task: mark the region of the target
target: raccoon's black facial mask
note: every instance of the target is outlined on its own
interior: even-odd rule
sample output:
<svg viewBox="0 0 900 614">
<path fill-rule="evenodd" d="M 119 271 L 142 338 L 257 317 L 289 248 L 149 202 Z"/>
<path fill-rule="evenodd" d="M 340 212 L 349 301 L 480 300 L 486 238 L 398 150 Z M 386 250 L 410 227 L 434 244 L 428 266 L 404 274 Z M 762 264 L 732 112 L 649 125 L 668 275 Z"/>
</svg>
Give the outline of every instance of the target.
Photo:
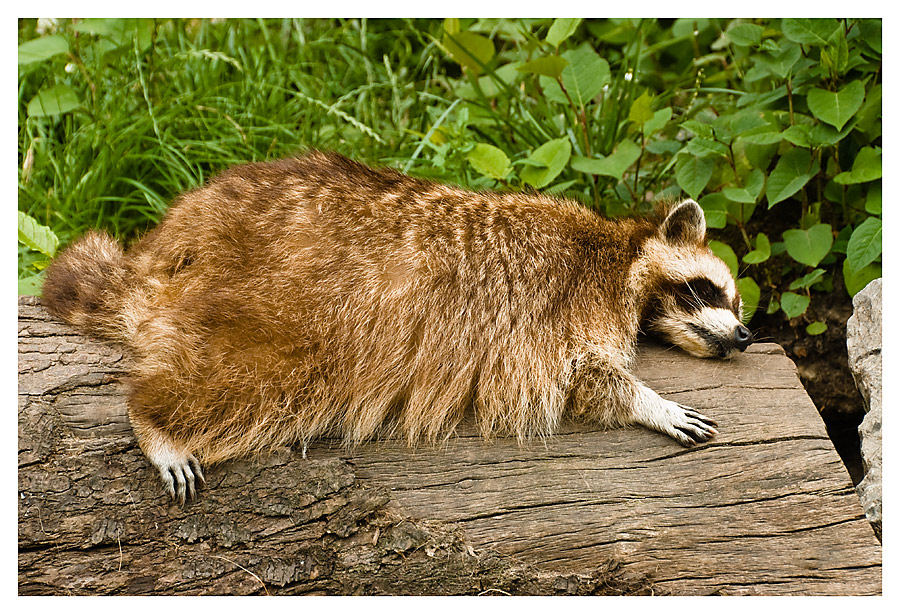
<svg viewBox="0 0 900 614">
<path fill-rule="evenodd" d="M 645 329 L 680 347 L 691 354 L 702 357 L 730 358 L 748 347 L 752 341 L 752 333 L 740 323 L 741 303 L 739 294 L 733 289 L 733 298 L 728 298 L 730 293 L 707 278 L 697 277 L 684 282 L 667 282 L 656 292 L 645 313 Z"/>
</svg>

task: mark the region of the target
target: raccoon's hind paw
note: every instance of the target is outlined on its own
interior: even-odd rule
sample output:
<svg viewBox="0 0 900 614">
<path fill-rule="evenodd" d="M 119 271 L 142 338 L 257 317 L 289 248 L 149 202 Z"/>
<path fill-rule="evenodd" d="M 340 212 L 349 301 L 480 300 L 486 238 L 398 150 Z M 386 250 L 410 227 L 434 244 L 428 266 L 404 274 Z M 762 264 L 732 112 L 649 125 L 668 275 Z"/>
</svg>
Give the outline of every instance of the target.
<svg viewBox="0 0 900 614">
<path fill-rule="evenodd" d="M 158 469 L 166 491 L 172 499 L 182 506 L 188 501 L 195 500 L 200 486 L 205 485 L 205 480 L 200 464 L 192 454 L 173 456 L 165 459 L 153 460 Z"/>
</svg>

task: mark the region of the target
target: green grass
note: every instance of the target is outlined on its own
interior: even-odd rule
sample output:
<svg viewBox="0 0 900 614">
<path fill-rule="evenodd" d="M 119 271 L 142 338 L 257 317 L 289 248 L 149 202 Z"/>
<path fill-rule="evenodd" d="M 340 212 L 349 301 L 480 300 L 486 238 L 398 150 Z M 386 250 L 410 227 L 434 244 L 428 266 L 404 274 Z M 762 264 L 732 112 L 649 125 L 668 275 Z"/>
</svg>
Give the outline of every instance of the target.
<svg viewBox="0 0 900 614">
<path fill-rule="evenodd" d="M 102 227 L 127 240 L 158 221 L 174 195 L 201 184 L 209 175 L 235 163 L 281 157 L 311 146 L 332 149 L 370 162 L 389 163 L 411 154 L 428 123 L 427 108 L 443 102 L 434 96 L 435 64 L 417 25 L 402 21 L 274 21 L 231 20 L 221 23 L 168 20 L 156 23 L 156 36 L 146 48 L 128 42 L 102 56 L 97 46 L 104 37 L 77 35 L 63 27 L 72 55 L 19 68 L 19 208 L 53 229 L 64 244 L 90 227 Z M 25 107 L 41 87 L 66 83 L 82 95 L 82 109 L 55 117 L 28 117 Z M 34 36 L 32 23 L 20 25 L 20 42 Z M 31 149 L 34 163 L 27 178 L 20 169 Z"/>
</svg>

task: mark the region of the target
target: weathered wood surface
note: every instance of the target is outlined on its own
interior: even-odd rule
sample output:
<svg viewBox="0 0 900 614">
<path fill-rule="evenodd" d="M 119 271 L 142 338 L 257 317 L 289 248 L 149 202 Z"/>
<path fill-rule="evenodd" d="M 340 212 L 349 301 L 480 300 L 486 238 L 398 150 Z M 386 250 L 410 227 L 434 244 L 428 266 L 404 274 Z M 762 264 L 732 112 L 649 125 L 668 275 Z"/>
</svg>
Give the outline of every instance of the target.
<svg viewBox="0 0 900 614">
<path fill-rule="evenodd" d="M 698 448 L 684 449 L 665 437 L 636 427 L 605 432 L 578 425 L 565 425 L 556 437 L 521 444 L 508 438 L 484 442 L 465 427 L 443 446 L 411 449 L 396 441 L 375 442 L 348 452 L 325 441 L 310 448 L 306 460 L 296 451 L 209 468 L 202 499 L 182 510 L 170 504 L 130 433 L 123 394 L 127 360 L 117 345 L 87 339 L 49 317 L 34 298 L 19 300 L 19 592 L 60 594 L 263 593 L 522 594 L 881 594 L 881 550 L 815 409 L 797 379 L 794 365 L 775 344 L 757 344 L 732 363 L 701 360 L 653 346 L 642 347 L 637 373 L 662 395 L 695 407 L 719 421 L 720 437 Z"/>
</svg>

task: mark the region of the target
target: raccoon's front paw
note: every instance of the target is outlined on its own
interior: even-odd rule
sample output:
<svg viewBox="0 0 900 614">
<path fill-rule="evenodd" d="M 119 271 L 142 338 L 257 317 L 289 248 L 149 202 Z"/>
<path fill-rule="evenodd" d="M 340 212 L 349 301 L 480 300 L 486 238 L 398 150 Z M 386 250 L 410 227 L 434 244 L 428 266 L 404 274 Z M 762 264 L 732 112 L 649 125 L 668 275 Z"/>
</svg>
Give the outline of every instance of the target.
<svg viewBox="0 0 900 614">
<path fill-rule="evenodd" d="M 718 434 L 716 427 L 716 422 L 693 409 L 662 398 L 648 388 L 641 387 L 633 421 L 670 436 L 684 446 L 689 447 L 707 441 Z"/>
<path fill-rule="evenodd" d="M 200 464 L 192 454 L 168 457 L 155 462 L 158 469 L 166 491 L 171 498 L 183 506 L 186 501 L 197 499 L 197 491 L 201 485 L 205 485 L 205 479 Z"/>
<path fill-rule="evenodd" d="M 688 447 L 705 442 L 717 435 L 716 422 L 693 409 L 674 402 L 669 402 L 677 408 L 671 411 L 670 429 L 665 432 L 674 438 L 682 445 Z"/>
</svg>

